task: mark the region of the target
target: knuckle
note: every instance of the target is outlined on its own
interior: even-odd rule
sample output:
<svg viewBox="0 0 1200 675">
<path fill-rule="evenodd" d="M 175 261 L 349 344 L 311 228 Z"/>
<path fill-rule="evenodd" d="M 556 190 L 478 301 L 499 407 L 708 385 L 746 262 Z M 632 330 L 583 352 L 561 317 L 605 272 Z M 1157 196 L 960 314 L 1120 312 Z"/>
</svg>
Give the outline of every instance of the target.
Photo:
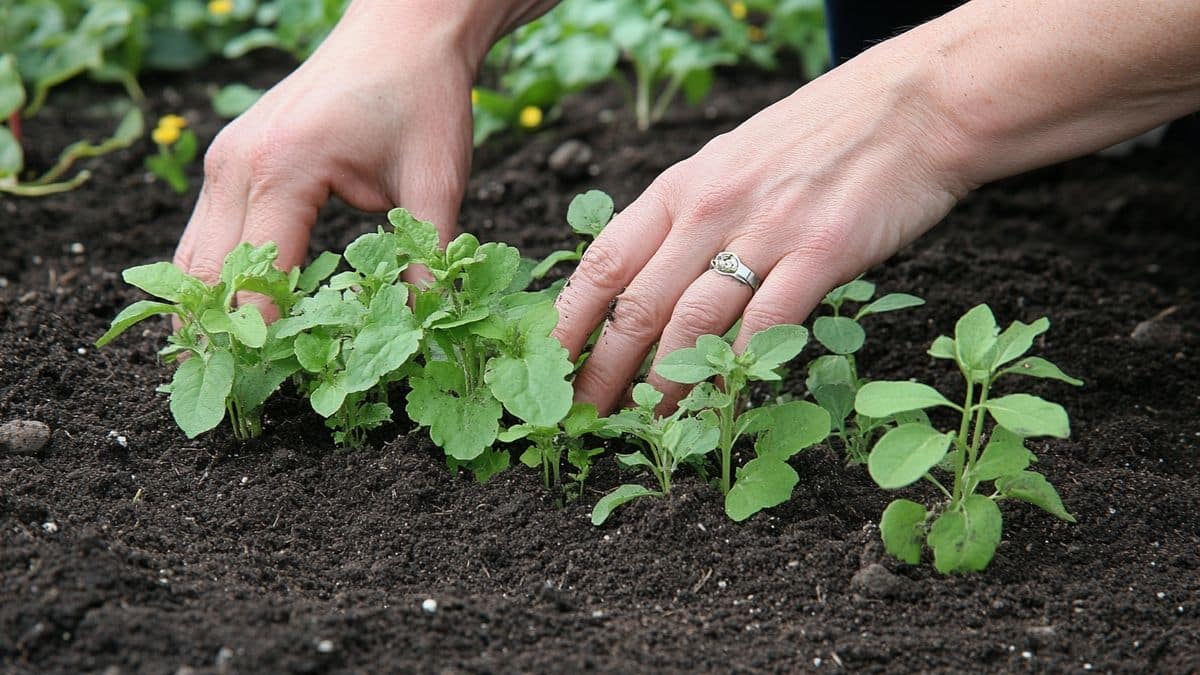
<svg viewBox="0 0 1200 675">
<path fill-rule="evenodd" d="M 608 291 L 616 291 L 624 287 L 626 280 L 626 264 L 624 256 L 617 247 L 600 240 L 588 248 L 573 276 L 576 281 L 582 280 L 584 284 Z"/>
<path fill-rule="evenodd" d="M 685 297 L 677 304 L 672 319 L 672 327 L 690 340 L 704 334 L 716 331 L 720 326 L 724 318 L 718 308 L 712 303 L 707 303 Z"/>
<path fill-rule="evenodd" d="M 301 142 L 295 131 L 275 128 L 263 132 L 249 145 L 246 155 L 246 163 L 251 183 L 259 186 L 271 182 L 281 175 L 291 162 L 291 153 Z"/>
<path fill-rule="evenodd" d="M 220 179 L 225 173 L 230 162 L 236 161 L 238 141 L 232 125 L 218 133 L 211 143 L 204 156 L 203 168 L 206 179 L 211 181 Z"/>
<path fill-rule="evenodd" d="M 193 259 L 187 270 L 187 273 L 209 284 L 215 283 L 220 278 L 221 264 L 217 261 L 207 257 L 199 257 Z"/>
<path fill-rule="evenodd" d="M 699 189 L 694 197 L 686 204 L 682 215 L 684 223 L 703 223 L 722 222 L 727 220 L 731 211 L 736 208 L 736 204 L 742 197 L 741 193 L 724 182 L 709 182 Z"/>
<path fill-rule="evenodd" d="M 640 346 L 648 345 L 657 340 L 661 333 L 660 313 L 652 301 L 642 296 L 630 295 L 619 295 L 610 307 L 609 318 L 605 331 L 611 335 L 616 333 L 632 341 Z"/>
<path fill-rule="evenodd" d="M 790 323 L 791 319 L 786 313 L 784 307 L 762 303 L 757 303 L 748 307 L 742 316 L 743 324 L 751 333 L 760 331 L 773 326 Z"/>
</svg>

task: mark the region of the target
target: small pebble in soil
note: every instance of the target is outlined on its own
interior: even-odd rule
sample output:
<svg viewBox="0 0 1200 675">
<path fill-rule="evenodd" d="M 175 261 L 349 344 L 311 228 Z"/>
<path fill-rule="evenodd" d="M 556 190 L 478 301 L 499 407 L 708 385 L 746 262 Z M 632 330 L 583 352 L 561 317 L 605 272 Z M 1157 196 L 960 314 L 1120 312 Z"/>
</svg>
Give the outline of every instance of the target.
<svg viewBox="0 0 1200 675">
<path fill-rule="evenodd" d="M 52 521 L 47 521 L 41 526 L 44 531 L 51 534 L 57 533 L 59 530 L 58 524 Z"/>
<path fill-rule="evenodd" d="M 334 651 L 334 645 L 332 641 L 327 639 L 324 639 L 317 642 L 316 648 L 318 652 L 325 654 L 330 653 Z"/>
<path fill-rule="evenodd" d="M 76 349 L 77 354 L 81 355 L 85 355 L 87 352 L 86 348 L 82 347 L 80 347 Z"/>
<path fill-rule="evenodd" d="M 852 578 L 850 584 L 850 588 L 864 597 L 881 599 L 898 597 L 904 595 L 907 590 L 907 580 L 894 574 L 881 564 L 873 563 L 857 571 Z"/>
<path fill-rule="evenodd" d="M 429 614 L 433 614 L 437 612 L 438 608 L 438 604 L 436 600 L 430 598 L 424 600 L 421 606 L 423 611 Z"/>
<path fill-rule="evenodd" d="M 43 422 L 32 420 L 14 420 L 0 426 L 0 450 L 13 454 L 30 455 L 35 454 L 42 450 L 49 441 L 51 433 L 50 428 Z"/>
<path fill-rule="evenodd" d="M 577 178 L 587 173 L 589 165 L 593 158 L 593 150 L 588 144 L 576 139 L 568 139 L 551 152 L 547 160 L 548 167 L 558 175 L 568 178 Z"/>
<path fill-rule="evenodd" d="M 82 255 L 86 250 L 84 245 L 80 242 L 72 242 L 69 247 L 69 252 L 75 255 Z"/>
<path fill-rule="evenodd" d="M 110 430 L 107 437 L 114 443 L 122 448 L 128 448 L 128 440 L 126 436 L 118 433 L 116 430 Z"/>
<path fill-rule="evenodd" d="M 215 660 L 215 664 L 218 669 L 223 669 L 227 667 L 230 661 L 232 661 L 234 654 L 233 650 L 227 647 L 221 647 L 218 651 Z"/>
</svg>

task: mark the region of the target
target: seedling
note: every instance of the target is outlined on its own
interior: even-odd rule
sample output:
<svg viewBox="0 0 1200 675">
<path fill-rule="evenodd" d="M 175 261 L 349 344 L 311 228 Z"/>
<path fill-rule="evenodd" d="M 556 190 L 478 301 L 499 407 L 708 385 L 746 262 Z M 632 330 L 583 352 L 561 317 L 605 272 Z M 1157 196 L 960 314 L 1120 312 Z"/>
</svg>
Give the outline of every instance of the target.
<svg viewBox="0 0 1200 675">
<path fill-rule="evenodd" d="M 613 217 L 614 205 L 610 196 L 600 190 L 591 190 L 574 198 L 568 207 L 567 222 L 576 233 L 587 238 L 579 243 L 574 250 L 561 250 L 553 252 L 531 270 L 532 279 L 542 279 L 556 265 L 565 262 L 574 262 L 580 260 L 587 246 L 594 240 Z"/>
<path fill-rule="evenodd" d="M 168 263 L 160 262 L 128 269 L 122 274 L 125 281 L 162 300 L 138 300 L 118 314 L 109 330 L 95 343 L 100 348 L 134 325 L 152 316 L 167 315 L 178 317 L 179 327 L 159 354 L 178 363 L 172 382 L 160 389 L 170 394 L 170 409 L 177 424 L 190 439 L 217 426 L 228 413 L 235 437 L 243 440 L 261 434 L 261 407 L 280 384 L 299 369 L 290 341 L 279 339 L 276 327 L 268 327 L 255 304 L 234 305 L 239 292 L 254 292 L 266 295 L 284 312 L 288 312 L 298 295 L 309 292 L 320 282 L 320 270 L 281 272 L 272 266 L 278 254 L 274 243 L 256 247 L 243 243 L 226 257 L 219 280 L 211 286 Z"/>
<path fill-rule="evenodd" d="M 1042 318 L 1029 325 L 1016 321 L 1001 333 L 988 306 L 980 304 L 957 321 L 954 338 L 939 336 L 928 351 L 931 356 L 956 362 L 967 385 L 962 406 L 952 402 L 927 384 L 903 381 L 865 383 L 856 396 L 855 407 L 860 414 L 877 419 L 935 407 L 947 407 L 961 413 L 957 431 L 941 432 L 927 421 L 902 423 L 882 436 L 872 449 L 867 464 L 870 475 L 882 489 L 897 490 L 923 479 L 935 485 L 947 500 L 931 509 L 907 499 L 895 499 L 884 512 L 879 526 L 887 552 L 908 563 L 918 564 L 925 544 L 933 550 L 935 568 L 942 573 L 981 571 L 989 564 L 1001 539 L 1002 517 L 998 502 L 1008 499 L 1028 502 L 1067 522 L 1075 522 L 1044 475 L 1026 468 L 1037 459 L 1025 446 L 1025 439 L 1035 437 L 1069 437 L 1069 416 L 1061 406 L 1023 392 L 992 398 L 993 384 L 1010 374 L 1057 380 L 1077 386 L 1083 384 L 1047 360 L 1034 356 L 1021 358 L 1031 347 L 1035 338 L 1050 328 L 1048 319 Z M 952 475 L 951 489 L 932 475 L 936 469 Z M 991 481 L 995 488 L 991 494 L 978 494 L 980 484 Z M 987 434 L 987 418 L 994 422 Z"/>
<path fill-rule="evenodd" d="M 574 404 L 559 426 L 536 426 L 525 423 L 512 426 L 498 433 L 498 440 L 507 444 L 522 440 L 530 443 L 520 457 L 520 461 L 528 467 L 541 470 L 545 487 L 549 490 L 557 493 L 556 499 L 560 506 L 581 496 L 583 488 L 595 457 L 603 452 L 603 448 L 588 448 L 584 442 L 584 437 L 603 428 L 605 421 L 598 419 L 594 406 L 583 404 Z M 568 475 L 569 482 L 563 483 L 561 476 L 561 467 L 564 456 L 568 463 L 575 471 Z"/>
<path fill-rule="evenodd" d="M 695 347 L 678 350 L 664 357 L 657 366 L 658 374 L 674 382 L 699 385 L 680 403 L 680 408 L 695 413 L 700 417 L 711 416 L 718 430 L 720 487 L 725 499 L 726 513 L 735 521 L 742 521 L 760 510 L 780 504 L 789 498 L 800 477 L 786 462 L 793 455 L 825 439 L 830 432 L 830 416 L 822 407 L 803 401 L 791 401 L 748 409 L 750 381 L 772 382 L 780 380 L 779 368 L 798 355 L 807 343 L 808 333 L 801 325 L 779 325 L 760 332 L 752 337 L 745 352 L 736 356 L 728 342 L 715 335 L 700 336 Z M 754 438 L 755 457 L 734 472 L 733 453 L 735 446 L 742 437 Z M 705 382 L 712 378 L 720 378 L 718 385 Z"/>
<path fill-rule="evenodd" d="M 896 420 L 892 418 L 873 419 L 853 412 L 856 393 L 865 382 L 859 375 L 855 356 L 867 338 L 860 320 L 872 315 L 919 306 L 925 302 L 916 296 L 900 293 L 891 293 L 874 300 L 875 284 L 859 279 L 833 289 L 821 303 L 831 309 L 832 316 L 819 316 L 813 323 L 813 335 L 831 354 L 819 357 L 810 363 L 806 385 L 813 397 L 830 415 L 833 428 L 832 434 L 841 441 L 848 463 L 865 463 L 871 442 L 878 433 L 894 425 Z M 843 307 L 848 302 L 860 304 L 858 312 L 843 314 Z M 904 420 L 914 415 L 905 413 Z"/>
<path fill-rule="evenodd" d="M 158 154 L 147 157 L 145 161 L 146 168 L 167 183 L 175 192 L 182 194 L 187 191 L 189 182 L 184 168 L 195 159 L 197 151 L 197 138 L 190 129 L 186 129 L 187 123 L 185 119 L 177 115 L 166 115 L 161 118 L 151 135 L 158 150 Z"/>
</svg>

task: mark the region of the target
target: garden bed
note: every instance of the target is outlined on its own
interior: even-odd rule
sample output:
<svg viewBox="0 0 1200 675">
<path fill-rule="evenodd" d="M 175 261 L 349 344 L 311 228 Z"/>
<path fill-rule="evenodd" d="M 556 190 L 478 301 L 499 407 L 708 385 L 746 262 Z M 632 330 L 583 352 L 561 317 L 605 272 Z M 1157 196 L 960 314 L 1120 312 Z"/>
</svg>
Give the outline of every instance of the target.
<svg viewBox="0 0 1200 675">
<path fill-rule="evenodd" d="M 373 435 L 372 449 L 337 454 L 319 418 L 288 389 L 268 406 L 264 438 L 239 446 L 224 427 L 190 442 L 176 428 L 157 385 L 170 376 L 154 355 L 167 329 L 152 323 L 99 352 L 90 346 L 116 312 L 139 295 L 119 280 L 124 266 L 170 257 L 199 185 L 183 198 L 143 176 L 148 142 L 94 163 L 94 179 L 75 192 L 45 200 L 0 200 L 0 420 L 39 420 L 52 428 L 50 444 L 37 455 L 0 455 L 0 668 L 24 671 L 174 672 L 181 667 L 222 672 L 601 670 L 755 671 L 1024 669 L 1180 672 L 1196 666 L 1200 647 L 1200 256 L 1200 160 L 1181 151 L 1142 151 L 1125 159 L 1087 158 L 984 188 L 956 208 L 938 229 L 869 275 L 885 290 L 917 293 L 927 306 L 873 320 L 860 363 L 870 378 L 915 378 L 952 390 L 952 367 L 924 355 L 929 343 L 976 302 L 989 302 L 1002 322 L 1048 315 L 1054 324 L 1038 351 L 1088 383 L 1078 390 L 1050 381 L 1033 381 L 1033 392 L 1064 404 L 1074 420 L 1072 439 L 1030 444 L 1079 524 L 1064 524 L 1025 504 L 1005 503 L 1005 539 L 986 573 L 950 578 L 885 557 L 875 525 L 890 496 L 824 445 L 792 460 L 802 479 L 793 501 L 737 525 L 726 520 L 719 494 L 686 475 L 670 500 L 644 500 L 623 508 L 601 529 L 589 524 L 590 505 L 622 478 L 609 459 L 600 463 L 582 500 L 559 510 L 535 473 L 518 466 L 483 486 L 450 473 L 423 433 L 395 424 Z M 792 89 L 786 80 L 741 73 L 723 76 L 704 107 L 678 109 L 648 135 L 635 132 L 615 91 L 568 104 L 561 123 L 525 140 L 502 140 L 479 151 L 461 220 L 471 232 L 541 255 L 574 242 L 562 219 L 573 194 L 598 186 L 624 206 L 663 169 Z M 95 91 L 69 87 L 27 129 L 35 165 L 84 129 L 98 136 L 112 121 L 82 105 Z M 184 112 L 205 142 L 219 129 L 201 85 L 178 80 L 149 82 L 152 113 Z M 313 249 L 337 249 L 382 221 L 334 204 L 323 213 Z M 273 80 L 287 64 L 259 62 L 254 69 L 211 68 L 198 81 Z M 595 158 L 579 167 L 549 169 L 547 159 L 568 138 L 588 143 Z"/>
</svg>

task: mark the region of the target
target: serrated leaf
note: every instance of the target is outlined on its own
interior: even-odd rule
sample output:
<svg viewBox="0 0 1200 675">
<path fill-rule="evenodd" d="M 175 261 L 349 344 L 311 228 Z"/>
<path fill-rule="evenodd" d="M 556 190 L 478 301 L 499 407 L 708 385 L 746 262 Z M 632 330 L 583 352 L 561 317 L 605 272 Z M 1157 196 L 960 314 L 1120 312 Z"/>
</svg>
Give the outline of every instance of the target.
<svg viewBox="0 0 1200 675">
<path fill-rule="evenodd" d="M 825 355 L 811 362 L 809 366 L 809 375 L 805 382 L 807 388 L 819 405 L 828 412 L 834 425 L 841 429 L 845 420 L 854 409 L 856 391 L 854 378 L 849 362 L 846 357 L 839 355 Z"/>
<path fill-rule="evenodd" d="M 479 261 L 466 268 L 463 290 L 478 303 L 504 291 L 510 285 L 520 265 L 520 254 L 515 248 L 501 243 L 489 242 L 479 246 L 474 255 Z"/>
<path fill-rule="evenodd" d="M 1064 408 L 1059 405 L 1029 394 L 1017 393 L 989 400 L 984 405 L 997 423 L 1015 434 L 1025 438 L 1048 436 L 1059 438 L 1067 438 L 1070 434 L 1069 418 Z"/>
<path fill-rule="evenodd" d="M 601 498 L 594 507 L 591 516 L 592 525 L 598 526 L 604 523 L 615 509 L 637 498 L 648 496 L 661 496 L 661 493 L 637 484 L 625 484 Z"/>
<path fill-rule="evenodd" d="M 670 453 L 677 463 L 681 463 L 693 457 L 705 455 L 716 448 L 720 437 L 720 432 L 718 428 L 698 418 L 687 417 L 668 423 L 663 435 L 662 445 Z"/>
<path fill-rule="evenodd" d="M 808 340 L 808 331 L 800 325 L 780 324 L 760 331 L 751 337 L 747 349 L 753 356 L 755 363 L 769 368 L 773 368 L 792 360 L 802 351 Z"/>
<path fill-rule="evenodd" d="M 146 300 L 136 302 L 122 310 L 113 320 L 111 326 L 95 343 L 96 348 L 104 346 L 136 323 L 151 317 L 161 315 L 177 314 L 179 310 L 176 305 Z"/>
<path fill-rule="evenodd" d="M 418 261 L 425 262 L 431 261 L 438 257 L 440 242 L 436 227 L 431 223 L 417 219 L 404 208 L 396 208 L 388 212 L 388 219 L 395 229 L 398 250 L 404 253 Z"/>
<path fill-rule="evenodd" d="M 950 434 L 942 433 L 925 424 L 911 423 L 901 425 L 888 431 L 876 444 L 868 458 L 868 470 L 873 480 L 883 489 L 898 489 L 909 485 L 919 480 L 945 456 L 952 439 Z"/>
<path fill-rule="evenodd" d="M 443 389 L 444 382 L 438 382 L 442 377 L 435 373 L 430 373 L 427 366 L 425 376 L 414 377 L 410 381 L 411 389 L 407 397 L 406 411 L 410 418 L 429 429 L 431 439 L 449 455 L 457 460 L 466 461 L 477 457 L 496 440 L 502 409 L 500 402 L 483 392 L 476 392 L 467 396 Z"/>
<path fill-rule="evenodd" d="M 865 332 L 859 323 L 852 318 L 841 316 L 837 317 L 821 316 L 814 321 L 813 332 L 815 338 L 830 351 L 836 354 L 851 354 L 859 350 L 865 342 Z"/>
<path fill-rule="evenodd" d="M 885 418 L 897 413 L 939 406 L 947 406 L 961 411 L 961 407 L 951 402 L 935 389 L 922 383 L 899 381 L 877 381 L 864 384 L 856 395 L 855 408 L 860 414 L 879 419 Z"/>
<path fill-rule="evenodd" d="M 295 338 L 293 345 L 295 355 L 300 365 L 307 371 L 316 373 L 321 372 L 332 362 L 340 350 L 340 341 L 310 333 L 299 333 Z"/>
<path fill-rule="evenodd" d="M 1077 520 L 1066 511 L 1060 497 L 1055 489 L 1042 474 L 1031 471 L 1022 471 L 1015 474 L 1004 476 L 995 480 L 995 486 L 1000 493 L 1007 497 L 1032 504 L 1065 521 L 1073 523 Z"/>
<path fill-rule="evenodd" d="M 477 457 L 466 464 L 478 483 L 485 483 L 508 467 L 511 460 L 510 454 L 506 451 L 496 450 L 489 448 Z"/>
<path fill-rule="evenodd" d="M 855 318 L 861 318 L 875 314 L 890 312 L 924 305 L 926 301 L 916 296 L 903 293 L 891 293 L 877 299 L 860 309 L 857 313 Z"/>
<path fill-rule="evenodd" d="M 763 509 L 779 505 L 790 499 L 793 489 L 800 479 L 795 471 L 785 461 L 772 457 L 759 457 L 749 462 L 738 471 L 736 482 L 725 496 L 725 510 L 728 516 L 736 522 L 740 522 Z"/>
<path fill-rule="evenodd" d="M 614 212 L 613 200 L 604 192 L 597 190 L 590 190 L 573 198 L 568 208 L 567 217 L 568 224 L 578 233 L 587 235 L 596 238 L 611 219 Z"/>
<path fill-rule="evenodd" d="M 189 439 L 218 426 L 226 414 L 226 402 L 233 385 L 235 365 L 232 353 L 219 349 L 206 358 L 196 355 L 180 364 L 173 377 L 171 387 L 170 409 L 176 422 Z"/>
<path fill-rule="evenodd" d="M 730 404 L 730 397 L 710 382 L 701 382 L 694 387 L 683 400 L 679 401 L 679 407 L 686 411 L 694 412 L 709 408 L 723 408 Z"/>
<path fill-rule="evenodd" d="M 398 248 L 395 234 L 384 232 L 376 232 L 361 235 L 348 245 L 343 255 L 348 264 L 355 270 L 365 276 L 372 276 L 381 271 L 387 272 L 398 268 Z"/>
<path fill-rule="evenodd" d="M 231 395 L 241 408 L 244 414 L 254 414 L 279 387 L 283 382 L 298 370 L 298 362 L 294 359 L 286 359 L 278 361 L 262 362 L 251 365 L 239 365 L 236 370 Z"/>
<path fill-rule="evenodd" d="M 935 569 L 944 574 L 958 572 L 983 571 L 991 560 L 1000 541 L 1002 528 L 1002 515 L 994 501 L 982 495 L 971 495 L 964 501 L 959 509 L 944 512 L 932 525 L 928 538 L 929 546 L 934 550 Z"/>
<path fill-rule="evenodd" d="M 573 393 L 573 388 L 566 378 L 574 368 L 568 357 L 567 351 L 551 338 L 545 338 L 546 346 L 537 351 L 529 349 L 520 357 L 499 356 L 488 362 L 484 377 L 494 396 L 513 414 L 531 424 L 548 427 L 557 426 L 570 410 Z"/>
<path fill-rule="evenodd" d="M 632 397 L 634 401 L 639 407 L 652 411 L 660 404 L 665 395 L 647 383 L 643 382 L 635 385 L 632 391 Z"/>
<path fill-rule="evenodd" d="M 883 513 L 880 522 L 880 533 L 887 552 L 903 562 L 914 565 L 919 563 L 925 538 L 924 524 L 927 517 L 927 511 L 923 505 L 903 498 L 891 502 Z"/>
<path fill-rule="evenodd" d="M 997 426 L 993 430 L 986 446 L 972 473 L 976 481 L 994 480 L 1000 477 L 1020 472 L 1027 468 L 1034 458 L 1033 454 L 1024 446 L 1024 439 L 1001 426 Z"/>
<path fill-rule="evenodd" d="M 1034 356 L 1024 358 L 1000 372 L 997 376 L 1008 374 L 1015 374 L 1038 378 L 1058 380 L 1076 386 L 1082 386 L 1084 382 L 1065 373 L 1056 365 L 1046 359 Z"/>
<path fill-rule="evenodd" d="M 350 392 L 365 391 L 375 386 L 382 379 L 402 366 L 419 349 L 422 331 L 406 307 L 394 315 L 390 323 L 369 323 L 356 335 L 349 346 L 346 361 L 346 389 Z"/>
</svg>

